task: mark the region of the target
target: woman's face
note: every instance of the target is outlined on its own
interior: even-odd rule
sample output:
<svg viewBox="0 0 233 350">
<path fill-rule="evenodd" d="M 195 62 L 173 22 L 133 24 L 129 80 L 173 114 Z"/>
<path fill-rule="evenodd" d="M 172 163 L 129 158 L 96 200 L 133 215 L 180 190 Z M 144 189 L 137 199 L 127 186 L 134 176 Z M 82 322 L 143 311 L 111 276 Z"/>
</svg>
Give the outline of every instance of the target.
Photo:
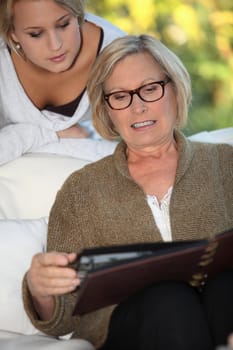
<svg viewBox="0 0 233 350">
<path fill-rule="evenodd" d="M 160 100 L 153 102 L 145 102 L 140 99 L 138 95 L 134 93 L 132 103 L 128 108 L 121 110 L 113 110 L 106 104 L 110 118 L 121 136 L 130 148 L 135 149 L 152 149 L 173 139 L 173 132 L 177 116 L 177 106 L 176 97 L 171 82 L 165 84 L 164 95 Z M 124 91 L 136 89 L 143 85 L 153 82 L 164 80 L 166 79 L 165 74 L 160 66 L 149 53 L 139 53 L 127 56 L 116 64 L 111 74 L 104 84 L 104 89 L 106 94 L 118 91 Z"/>
<path fill-rule="evenodd" d="M 13 9 L 14 18 L 13 22 L 14 30 L 11 35 L 13 40 L 20 45 L 27 59 L 33 64 L 45 70 L 56 73 L 65 71 L 71 67 L 79 51 L 81 44 L 81 38 L 77 19 L 67 10 L 58 5 L 52 0 L 20 0 L 15 2 Z"/>
</svg>

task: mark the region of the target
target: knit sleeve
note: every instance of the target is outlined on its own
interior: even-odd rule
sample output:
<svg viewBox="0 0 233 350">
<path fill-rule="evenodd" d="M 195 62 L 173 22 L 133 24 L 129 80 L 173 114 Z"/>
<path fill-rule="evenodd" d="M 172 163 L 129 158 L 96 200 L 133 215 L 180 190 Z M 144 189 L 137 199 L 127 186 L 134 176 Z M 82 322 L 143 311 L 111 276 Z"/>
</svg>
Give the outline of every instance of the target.
<svg viewBox="0 0 233 350">
<path fill-rule="evenodd" d="M 92 224 L 92 220 L 89 214 L 88 207 L 91 200 L 91 191 L 89 192 L 85 171 L 81 169 L 70 176 L 65 182 L 61 189 L 58 193 L 50 214 L 48 232 L 47 251 L 74 252 L 76 253 L 85 247 L 92 246 L 92 235 L 95 229 Z M 104 308 L 82 316 L 71 316 L 77 299 L 78 289 L 71 293 L 56 298 L 56 305 L 54 315 L 50 321 L 40 321 L 37 316 L 33 307 L 28 290 L 26 281 L 24 279 L 23 291 L 24 289 L 24 302 L 25 308 L 34 326 L 43 332 L 50 335 L 57 336 L 73 333 L 73 337 L 84 338 L 98 347 L 103 343 L 106 337 L 110 317 L 113 307 Z"/>
<path fill-rule="evenodd" d="M 233 146 L 225 144 L 218 146 L 219 158 L 219 168 L 222 179 L 222 182 L 225 200 L 226 206 L 226 208 L 231 226 L 232 228 L 233 226 Z"/>
</svg>

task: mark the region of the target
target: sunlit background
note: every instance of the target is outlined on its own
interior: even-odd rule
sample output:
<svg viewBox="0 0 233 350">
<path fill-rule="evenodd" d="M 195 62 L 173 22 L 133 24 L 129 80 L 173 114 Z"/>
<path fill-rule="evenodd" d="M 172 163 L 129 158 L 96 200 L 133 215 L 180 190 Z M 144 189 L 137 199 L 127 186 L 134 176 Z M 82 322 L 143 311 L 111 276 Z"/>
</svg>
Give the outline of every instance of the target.
<svg viewBox="0 0 233 350">
<path fill-rule="evenodd" d="M 184 132 L 188 135 L 205 130 L 213 130 L 233 126 L 233 0 L 127 0 L 84 0 L 86 10 L 108 19 L 128 33 L 149 33 L 157 37 L 180 57 L 191 75 L 193 90 L 193 101 L 189 116 L 189 123 Z"/>
</svg>

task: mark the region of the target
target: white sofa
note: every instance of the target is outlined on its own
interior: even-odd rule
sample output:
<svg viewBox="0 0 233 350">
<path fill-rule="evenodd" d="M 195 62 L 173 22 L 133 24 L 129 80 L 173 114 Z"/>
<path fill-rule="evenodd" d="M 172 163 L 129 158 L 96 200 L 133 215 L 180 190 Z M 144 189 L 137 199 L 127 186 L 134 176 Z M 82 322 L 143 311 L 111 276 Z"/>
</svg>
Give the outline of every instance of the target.
<svg viewBox="0 0 233 350">
<path fill-rule="evenodd" d="M 88 141 L 83 152 L 75 153 L 76 141 L 67 141 L 56 148 L 55 144 L 41 149 L 36 152 L 25 155 L 0 167 L 0 275 L 1 279 L 0 294 L 0 350 L 26 350 L 42 349 L 93 350 L 92 345 L 82 339 L 72 340 L 68 336 L 58 340 L 40 333 L 33 327 L 24 310 L 21 295 L 21 286 L 22 278 L 30 264 L 31 258 L 35 253 L 46 250 L 47 219 L 57 191 L 69 174 L 89 163 L 100 158 L 105 155 L 112 152 L 115 146 L 108 143 L 99 143 Z M 211 132 L 205 132 L 189 137 L 197 141 L 233 143 L 233 128 L 228 128 Z"/>
<path fill-rule="evenodd" d="M 0 294 L 0 350 L 7 350 L 38 350 L 42 349 L 61 350 L 94 350 L 93 346 L 84 340 L 79 339 L 75 340 L 67 338 L 58 339 L 44 335 L 33 327 L 24 310 L 21 295 L 21 284 L 23 275 L 30 265 L 31 258 L 35 253 L 46 250 L 47 217 L 57 191 L 65 179 L 70 173 L 88 163 L 89 161 L 64 156 L 40 153 L 26 155 L 4 165 L 0 166 L 0 275 L 1 279 Z"/>
</svg>

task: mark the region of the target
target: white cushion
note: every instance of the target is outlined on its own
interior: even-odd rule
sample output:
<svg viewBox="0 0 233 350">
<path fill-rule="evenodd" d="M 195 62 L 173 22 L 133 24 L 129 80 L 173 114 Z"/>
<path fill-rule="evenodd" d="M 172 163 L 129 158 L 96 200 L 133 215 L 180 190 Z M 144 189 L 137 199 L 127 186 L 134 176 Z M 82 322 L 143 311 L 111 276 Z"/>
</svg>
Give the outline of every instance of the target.
<svg viewBox="0 0 233 350">
<path fill-rule="evenodd" d="M 9 333 L 7 334 L 0 331 L 0 349 L 3 350 L 62 350 L 95 350 L 93 346 L 88 342 L 84 340 L 80 339 L 61 340 L 51 337 L 44 335 L 29 335 L 25 336 L 13 333 Z"/>
<path fill-rule="evenodd" d="M 4 165 L 0 166 L 0 219 L 35 219 L 41 217 L 48 216 L 51 207 L 55 199 L 56 193 L 64 181 L 72 172 L 81 168 L 90 161 L 70 157 L 48 154 L 39 154 L 33 153 L 27 154 L 15 160 Z"/>
<path fill-rule="evenodd" d="M 37 253 L 45 250 L 46 245 L 47 221 L 46 217 L 35 220 L 0 220 L 0 274 L 1 278 L 0 297 L 0 330 L 14 332 L 24 334 L 36 334 L 38 332 L 31 323 L 27 316 L 23 306 L 21 289 L 23 276 L 30 266 L 32 256 Z"/>
<path fill-rule="evenodd" d="M 218 130 L 208 131 L 204 131 L 193 135 L 188 138 L 191 140 L 200 142 L 217 143 L 227 143 L 233 145 L 233 127 L 228 127 L 230 128 L 216 129 Z"/>
</svg>

